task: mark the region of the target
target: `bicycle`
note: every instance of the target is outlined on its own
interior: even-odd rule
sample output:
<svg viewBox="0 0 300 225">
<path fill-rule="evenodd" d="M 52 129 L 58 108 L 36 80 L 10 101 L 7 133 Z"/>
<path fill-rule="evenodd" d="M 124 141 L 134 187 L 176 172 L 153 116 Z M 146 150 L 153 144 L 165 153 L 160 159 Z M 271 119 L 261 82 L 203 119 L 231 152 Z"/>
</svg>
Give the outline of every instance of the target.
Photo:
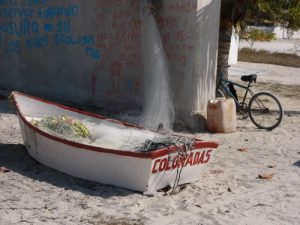
<svg viewBox="0 0 300 225">
<path fill-rule="evenodd" d="M 261 129 L 272 130 L 277 127 L 281 123 L 283 116 L 283 110 L 281 105 L 278 99 L 273 95 L 267 92 L 263 92 L 255 93 L 251 90 L 253 83 L 256 83 L 257 78 L 256 74 L 245 75 L 241 76 L 241 80 L 248 83 L 247 85 L 243 85 L 229 80 L 224 78 L 223 71 L 226 67 L 227 68 L 231 66 L 227 66 L 223 67 L 218 67 L 218 71 L 220 74 L 220 80 L 217 86 L 217 96 L 227 97 L 226 98 L 230 97 L 234 99 L 236 106 L 237 112 L 241 114 L 247 119 L 248 115 L 255 126 Z M 235 86 L 245 90 L 244 96 L 242 101 L 239 101 L 236 91 Z M 247 104 L 247 99 L 249 93 L 251 98 Z"/>
</svg>

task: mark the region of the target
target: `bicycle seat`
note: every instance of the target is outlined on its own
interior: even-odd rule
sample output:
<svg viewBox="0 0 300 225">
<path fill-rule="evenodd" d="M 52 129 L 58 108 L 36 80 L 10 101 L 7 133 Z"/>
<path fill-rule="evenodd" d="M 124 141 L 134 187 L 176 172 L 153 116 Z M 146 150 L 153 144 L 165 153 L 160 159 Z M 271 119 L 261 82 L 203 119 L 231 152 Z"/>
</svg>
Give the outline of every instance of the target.
<svg viewBox="0 0 300 225">
<path fill-rule="evenodd" d="M 246 75 L 241 77 L 241 80 L 245 82 L 252 82 L 250 83 L 255 82 L 256 84 L 257 75 L 256 74 L 252 74 L 250 75 Z"/>
</svg>

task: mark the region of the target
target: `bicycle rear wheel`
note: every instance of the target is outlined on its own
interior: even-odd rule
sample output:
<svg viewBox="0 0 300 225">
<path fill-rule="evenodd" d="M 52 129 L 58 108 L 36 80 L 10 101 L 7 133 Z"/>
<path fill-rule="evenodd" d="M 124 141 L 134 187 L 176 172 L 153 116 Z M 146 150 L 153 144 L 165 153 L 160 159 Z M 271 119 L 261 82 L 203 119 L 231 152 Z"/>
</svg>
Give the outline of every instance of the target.
<svg viewBox="0 0 300 225">
<path fill-rule="evenodd" d="M 283 115 L 283 112 L 282 107 L 280 103 L 276 97 L 269 93 L 264 92 L 260 92 L 260 93 L 255 94 L 251 99 L 249 103 L 249 115 L 251 120 L 258 128 L 263 129 L 271 130 L 275 128 L 281 123 Z"/>
</svg>

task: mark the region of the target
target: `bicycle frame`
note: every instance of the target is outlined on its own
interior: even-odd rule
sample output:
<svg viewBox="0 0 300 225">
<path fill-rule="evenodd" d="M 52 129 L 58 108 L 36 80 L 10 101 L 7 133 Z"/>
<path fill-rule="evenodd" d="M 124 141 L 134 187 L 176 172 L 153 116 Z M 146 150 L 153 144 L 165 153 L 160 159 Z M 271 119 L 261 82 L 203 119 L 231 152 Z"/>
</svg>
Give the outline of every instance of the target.
<svg viewBox="0 0 300 225">
<path fill-rule="evenodd" d="M 235 83 L 235 82 L 223 79 L 223 77 L 222 77 L 218 86 L 218 90 L 221 86 L 223 88 L 221 89 L 227 93 L 224 93 L 234 99 L 235 102 L 238 109 L 241 109 L 242 106 L 245 105 L 245 102 L 248 94 L 249 92 L 252 97 L 254 94 L 254 92 L 250 89 L 251 85 L 250 81 L 248 84 L 248 86 L 242 85 L 238 83 Z M 233 86 L 237 86 L 243 89 L 245 89 L 245 92 L 242 103 L 241 101 L 240 103 L 238 100 L 231 92 L 228 88 L 228 84 L 232 84 Z"/>
</svg>

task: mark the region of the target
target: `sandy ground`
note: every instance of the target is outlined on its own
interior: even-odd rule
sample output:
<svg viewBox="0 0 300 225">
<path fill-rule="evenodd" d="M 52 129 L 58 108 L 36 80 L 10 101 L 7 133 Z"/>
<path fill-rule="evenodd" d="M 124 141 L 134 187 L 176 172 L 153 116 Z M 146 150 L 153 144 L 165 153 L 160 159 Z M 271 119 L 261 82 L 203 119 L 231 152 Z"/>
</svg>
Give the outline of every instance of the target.
<svg viewBox="0 0 300 225">
<path fill-rule="evenodd" d="M 238 62 L 238 64 L 234 65 L 229 68 L 229 74 L 232 75 L 233 79 L 238 77 L 238 80 L 241 75 L 250 74 L 257 74 L 258 76 L 258 81 L 284 84 L 285 85 L 300 85 L 300 77 L 299 72 L 300 70 L 297 68 L 293 68 L 282 66 L 267 64 L 248 63 L 246 62 Z"/>
<path fill-rule="evenodd" d="M 259 81 L 269 81 L 276 70 L 276 78 L 271 85 L 262 84 L 262 86 L 278 96 L 285 110 L 285 116 L 280 127 L 272 131 L 268 131 L 256 129 L 250 120 L 238 120 L 238 131 L 231 134 L 215 134 L 203 133 L 195 135 L 206 140 L 214 140 L 220 143 L 214 159 L 205 173 L 200 177 L 198 182 L 192 183 L 175 195 L 159 193 L 153 197 L 147 197 L 142 194 L 114 187 L 86 181 L 69 176 L 48 168 L 38 163 L 28 156 L 22 142 L 17 118 L 12 109 L 5 100 L 0 100 L 0 166 L 10 169 L 9 173 L 0 173 L 0 225 L 18 224 L 22 225 L 31 224 L 123 224 L 209 224 L 268 225 L 298 225 L 300 220 L 300 82 L 300 70 L 298 69 L 259 64 L 243 63 L 236 66 L 235 71 L 243 72 L 251 70 L 259 71 L 263 70 L 264 74 L 259 77 Z M 258 179 L 259 174 L 273 174 L 275 176 L 269 180 Z M 239 148 L 246 148 L 245 152 L 238 151 Z"/>
</svg>

